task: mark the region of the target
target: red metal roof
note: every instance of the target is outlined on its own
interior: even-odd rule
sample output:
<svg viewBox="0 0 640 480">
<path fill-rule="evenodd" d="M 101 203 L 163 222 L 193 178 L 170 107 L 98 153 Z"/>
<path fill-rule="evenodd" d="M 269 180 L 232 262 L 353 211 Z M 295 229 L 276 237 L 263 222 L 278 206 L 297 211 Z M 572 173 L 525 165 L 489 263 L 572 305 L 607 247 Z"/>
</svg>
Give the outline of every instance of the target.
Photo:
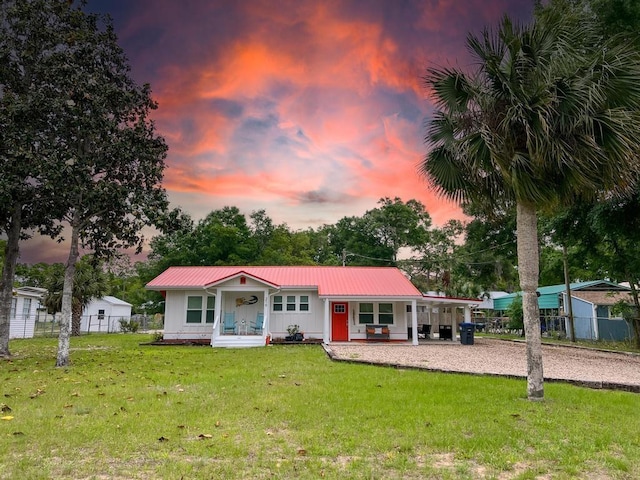
<svg viewBox="0 0 640 480">
<path fill-rule="evenodd" d="M 213 285 L 225 279 L 243 273 L 258 280 L 283 288 L 299 288 L 306 287 L 318 290 L 319 296 L 350 297 L 422 297 L 420 293 L 398 268 L 392 267 L 344 267 L 322 266 L 228 266 L 219 267 L 209 266 L 177 266 L 171 267 L 148 283 L 146 287 L 153 290 L 165 290 L 199 288 Z"/>
</svg>

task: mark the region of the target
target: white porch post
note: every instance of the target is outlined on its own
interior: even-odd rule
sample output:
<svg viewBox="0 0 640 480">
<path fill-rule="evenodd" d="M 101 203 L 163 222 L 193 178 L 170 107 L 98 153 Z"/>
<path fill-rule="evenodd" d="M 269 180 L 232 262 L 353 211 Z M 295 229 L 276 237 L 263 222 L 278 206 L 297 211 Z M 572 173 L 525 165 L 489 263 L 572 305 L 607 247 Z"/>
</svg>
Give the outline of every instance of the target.
<svg viewBox="0 0 640 480">
<path fill-rule="evenodd" d="M 411 308 L 412 316 L 411 314 L 412 326 L 412 343 L 415 347 L 419 344 L 418 339 L 418 334 L 417 311 L 417 300 L 412 300 L 411 304 Z"/>
<path fill-rule="evenodd" d="M 270 337 L 270 329 L 269 331 L 270 325 L 270 295 L 268 289 L 264 289 L 263 313 L 263 327 L 262 334 L 264 339 L 268 334 Z"/>
<path fill-rule="evenodd" d="M 471 309 L 469 306 L 465 306 L 464 309 L 464 322 L 467 323 L 471 323 Z"/>
<path fill-rule="evenodd" d="M 218 336 L 219 330 L 219 324 L 221 320 L 222 299 L 222 295 L 220 291 L 216 289 L 215 297 L 214 312 L 214 322 L 212 325 L 212 331 L 210 344 L 214 347 L 215 340 Z"/>
<path fill-rule="evenodd" d="M 323 341 L 326 345 L 330 343 L 330 302 L 328 298 L 323 299 L 324 305 L 323 337 Z"/>
</svg>

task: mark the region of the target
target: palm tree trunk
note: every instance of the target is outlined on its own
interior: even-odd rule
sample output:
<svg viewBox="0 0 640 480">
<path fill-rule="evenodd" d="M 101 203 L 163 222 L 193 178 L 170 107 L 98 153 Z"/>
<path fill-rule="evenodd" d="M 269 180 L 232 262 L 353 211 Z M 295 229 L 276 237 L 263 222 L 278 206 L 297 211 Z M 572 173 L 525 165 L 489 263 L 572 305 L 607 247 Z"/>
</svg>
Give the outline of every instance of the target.
<svg viewBox="0 0 640 480">
<path fill-rule="evenodd" d="M 539 277 L 539 260 L 537 228 L 537 213 L 533 206 L 517 203 L 517 239 L 518 269 L 521 289 L 523 293 L 523 304 L 524 326 L 526 341 L 527 371 L 527 393 L 529 400 L 540 400 L 544 399 L 542 348 L 537 290 Z"/>
<path fill-rule="evenodd" d="M 81 322 L 82 312 L 83 308 L 81 303 L 78 301 L 73 301 L 72 308 L 72 319 L 71 336 L 80 336 L 81 332 Z"/>
<path fill-rule="evenodd" d="M 632 324 L 635 343 L 636 348 L 640 348 L 640 302 L 638 290 L 636 287 L 637 283 L 635 278 L 629 275 L 628 275 L 631 292 L 635 308 L 635 313 L 634 317 L 631 322 Z"/>
<path fill-rule="evenodd" d="M 79 232 L 76 226 L 72 227 L 71 243 L 69 255 L 65 268 L 60 325 L 60 328 L 56 367 L 64 367 L 70 364 L 69 354 L 72 314 L 73 288 L 76 263 L 79 256 L 79 251 L 78 247 L 79 241 Z M 73 226 L 77 222 L 72 222 Z"/>
<path fill-rule="evenodd" d="M 7 232 L 7 239 L 4 262 L 0 284 L 0 358 L 10 358 L 10 353 L 9 346 L 11 306 L 13 297 L 13 282 L 15 274 L 15 269 L 19 253 L 19 243 L 22 220 L 22 203 L 17 203 L 13 209 L 10 225 Z"/>
</svg>

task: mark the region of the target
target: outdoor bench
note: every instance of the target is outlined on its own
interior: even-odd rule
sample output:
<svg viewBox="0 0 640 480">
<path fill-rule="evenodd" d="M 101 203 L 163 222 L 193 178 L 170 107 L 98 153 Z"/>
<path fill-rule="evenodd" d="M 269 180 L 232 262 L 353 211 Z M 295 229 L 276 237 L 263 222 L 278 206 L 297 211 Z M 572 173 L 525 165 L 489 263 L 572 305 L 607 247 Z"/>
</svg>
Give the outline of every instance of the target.
<svg viewBox="0 0 640 480">
<path fill-rule="evenodd" d="M 382 325 L 366 324 L 366 340 L 390 340 L 390 334 L 388 326 Z"/>
</svg>

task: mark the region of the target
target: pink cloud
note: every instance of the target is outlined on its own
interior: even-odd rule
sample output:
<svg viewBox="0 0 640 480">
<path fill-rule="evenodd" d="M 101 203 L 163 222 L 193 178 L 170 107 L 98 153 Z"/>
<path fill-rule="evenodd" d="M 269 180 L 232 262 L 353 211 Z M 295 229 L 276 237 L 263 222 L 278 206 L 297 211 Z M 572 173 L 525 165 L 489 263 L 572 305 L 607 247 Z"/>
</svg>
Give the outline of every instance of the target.
<svg viewBox="0 0 640 480">
<path fill-rule="evenodd" d="M 422 200 L 437 225 L 462 216 L 459 207 L 438 198 L 420 176 L 416 167 L 427 152 L 423 142 L 425 120 L 432 108 L 421 79 L 428 65 L 468 64 L 464 43 L 467 32 L 498 21 L 505 11 L 524 19 L 532 10 L 531 0 L 426 0 L 419 2 L 392 2 L 384 0 L 301 0 L 191 1 L 155 0 L 152 7 L 145 3 L 105 1 L 104 6 L 114 14 L 116 29 L 139 82 L 150 82 L 160 107 L 153 116 L 169 147 L 165 184 L 171 200 L 197 219 L 224 205 L 235 205 L 247 212 L 263 207 L 272 218 L 296 228 L 330 224 L 347 215 L 361 215 L 385 196 Z"/>
</svg>

